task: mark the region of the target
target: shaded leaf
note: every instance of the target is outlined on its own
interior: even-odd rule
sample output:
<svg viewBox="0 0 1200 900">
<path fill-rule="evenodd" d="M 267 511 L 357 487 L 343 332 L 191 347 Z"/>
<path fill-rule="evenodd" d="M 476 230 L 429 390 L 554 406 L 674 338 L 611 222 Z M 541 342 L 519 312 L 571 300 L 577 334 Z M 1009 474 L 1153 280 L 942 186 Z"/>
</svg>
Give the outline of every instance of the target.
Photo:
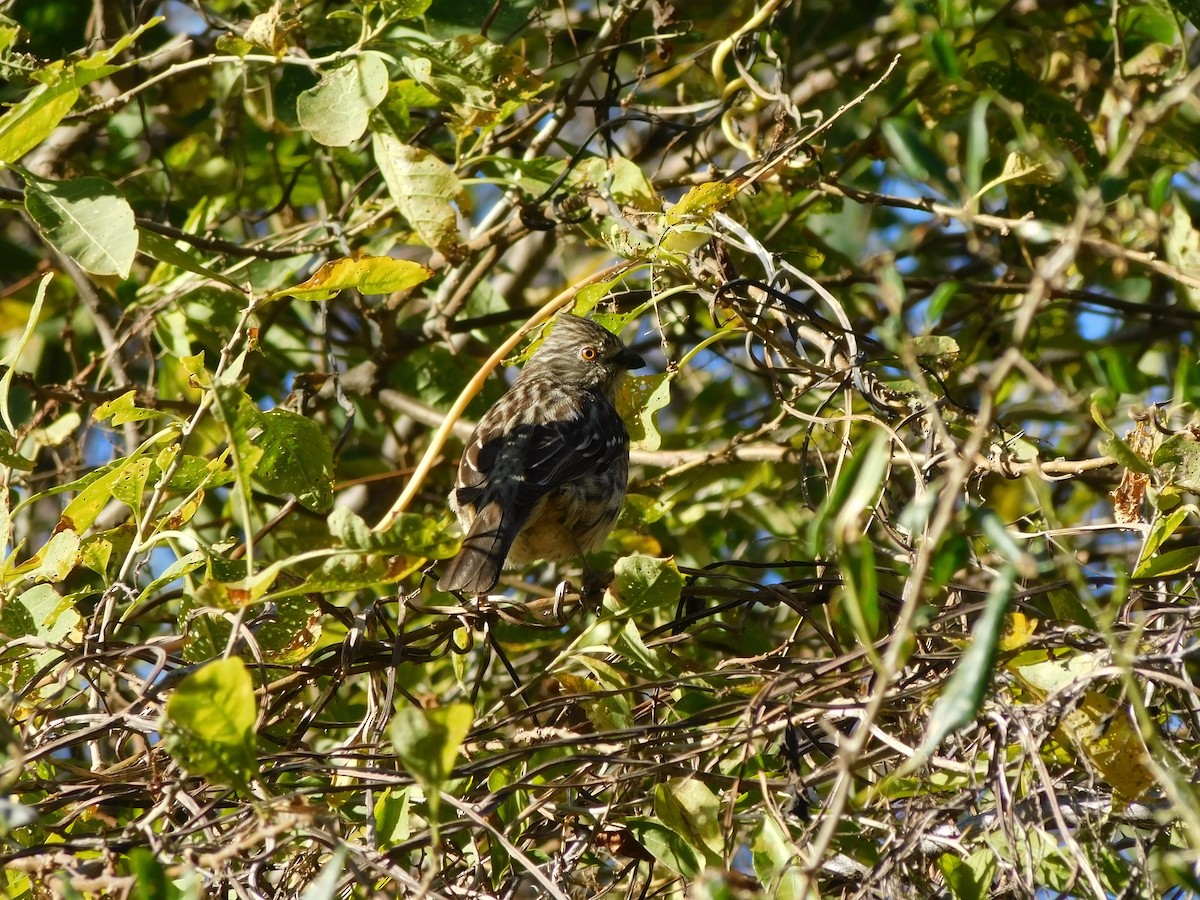
<svg viewBox="0 0 1200 900">
<path fill-rule="evenodd" d="M 978 64 L 972 69 L 972 74 L 1010 100 L 1020 103 L 1031 120 L 1044 127 L 1047 135 L 1066 143 L 1068 149 L 1079 157 L 1085 171 L 1097 176 L 1104 167 L 1104 161 L 1097 148 L 1088 124 L 1068 99 L 1050 91 L 1018 66 L 1013 65 L 1006 68 L 995 62 L 986 61 Z"/>
<path fill-rule="evenodd" d="M 1196 28 L 1200 29 L 1200 0 L 1169 0 L 1171 6 L 1176 10 L 1187 18 Z"/>
<path fill-rule="evenodd" d="M 138 228 L 138 251 L 164 264 L 207 278 L 215 280 L 236 290 L 243 291 L 245 286 L 197 261 L 190 252 L 181 248 L 174 242 L 146 228 Z"/>
<path fill-rule="evenodd" d="M 465 703 L 455 703 L 430 709 L 409 705 L 397 709 L 390 723 L 388 733 L 400 762 L 423 788 L 435 824 L 440 806 L 440 791 L 450 776 L 462 745 L 472 726 L 474 715 L 472 707 Z"/>
</svg>

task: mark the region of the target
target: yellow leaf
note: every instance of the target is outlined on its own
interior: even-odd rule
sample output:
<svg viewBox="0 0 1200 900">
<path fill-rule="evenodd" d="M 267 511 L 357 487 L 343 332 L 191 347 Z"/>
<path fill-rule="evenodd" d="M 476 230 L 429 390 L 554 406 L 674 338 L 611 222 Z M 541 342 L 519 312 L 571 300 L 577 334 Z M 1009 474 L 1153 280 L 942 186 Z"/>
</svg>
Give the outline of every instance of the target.
<svg viewBox="0 0 1200 900">
<path fill-rule="evenodd" d="M 342 258 L 328 261 L 310 278 L 301 284 L 274 292 L 267 299 L 271 300 L 290 295 L 303 300 L 328 300 L 343 290 L 356 289 L 365 294 L 382 294 L 410 289 L 432 277 L 433 271 L 425 266 L 410 260 L 400 260 L 389 257 L 364 256 L 357 258 Z"/>
</svg>

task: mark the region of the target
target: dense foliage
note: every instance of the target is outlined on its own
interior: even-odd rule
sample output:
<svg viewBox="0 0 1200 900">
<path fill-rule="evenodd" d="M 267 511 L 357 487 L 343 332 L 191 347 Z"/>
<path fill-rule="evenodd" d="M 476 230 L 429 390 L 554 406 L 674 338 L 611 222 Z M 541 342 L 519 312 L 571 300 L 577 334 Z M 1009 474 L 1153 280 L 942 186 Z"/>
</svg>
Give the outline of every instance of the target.
<svg viewBox="0 0 1200 900">
<path fill-rule="evenodd" d="M 634 0 L 581 5 L 508 0 L 176 0 L 163 4 L 18 0 L 0 23 L 0 284 L 0 472 L 0 763 L 2 888 L 12 897 L 648 897 L 1177 896 L 1200 888 L 1198 624 L 1200 216 L 1200 3 L 1170 2 Z M 437 592 L 437 571 L 459 540 L 445 501 L 463 439 L 557 310 L 592 314 L 650 361 L 619 398 L 635 439 L 630 494 L 617 529 L 590 565 L 613 574 L 608 589 L 580 596 L 581 565 L 528 567 L 483 600 Z"/>
</svg>

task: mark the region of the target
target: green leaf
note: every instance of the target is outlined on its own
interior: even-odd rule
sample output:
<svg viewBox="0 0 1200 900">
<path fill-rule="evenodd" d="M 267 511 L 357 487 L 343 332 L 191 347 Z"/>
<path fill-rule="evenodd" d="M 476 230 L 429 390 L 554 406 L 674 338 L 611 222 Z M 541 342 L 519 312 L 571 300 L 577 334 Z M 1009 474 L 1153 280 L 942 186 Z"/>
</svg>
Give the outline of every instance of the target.
<svg viewBox="0 0 1200 900">
<path fill-rule="evenodd" d="M 935 335 L 914 336 L 911 340 L 911 347 L 915 356 L 921 359 L 953 360 L 959 356 L 960 349 L 956 340 L 949 336 Z"/>
<path fill-rule="evenodd" d="M 250 674 L 241 660 L 235 657 L 211 662 L 183 679 L 167 701 L 164 729 L 168 752 L 190 773 L 213 777 L 244 789 L 257 774 L 256 741 L 254 730 L 257 714 L 254 690 Z"/>
<path fill-rule="evenodd" d="M 424 788 L 436 789 L 446 782 L 450 775 L 462 744 L 470 730 L 474 716 L 473 708 L 467 703 L 454 703 L 429 709 L 408 705 L 400 707 L 392 718 L 389 730 L 389 736 L 400 760 Z"/>
<path fill-rule="evenodd" d="M 56 531 L 39 550 L 35 555 L 20 565 L 12 568 L 8 575 L 25 575 L 35 581 L 61 582 L 78 563 L 80 551 L 80 536 L 78 531 L 68 527 Z"/>
<path fill-rule="evenodd" d="M 348 63 L 323 75 L 317 85 L 300 93 L 297 102 L 297 115 L 300 125 L 311 133 L 318 142 L 327 146 L 342 147 L 350 145 L 366 131 L 370 113 L 386 96 L 388 88 L 388 72 L 382 55 L 372 52 L 364 52 Z"/>
<path fill-rule="evenodd" d="M 1154 453 L 1152 463 L 1162 474 L 1166 485 L 1170 485 L 1194 493 L 1200 492 L 1200 442 L 1189 432 L 1180 432 L 1165 439 Z"/>
<path fill-rule="evenodd" d="M 941 75 L 950 79 L 955 79 L 959 77 L 961 72 L 951 36 L 945 29 L 938 28 L 931 33 L 927 32 L 921 36 L 927 53 L 936 66 Z"/>
<path fill-rule="evenodd" d="M 240 496 L 234 500 L 248 505 L 252 492 L 251 478 L 263 454 L 263 449 L 259 443 L 264 415 L 234 380 L 231 371 L 222 384 L 217 385 L 212 392 L 214 416 L 224 426 L 234 465 L 233 469 Z"/>
<path fill-rule="evenodd" d="M 1139 370 L 1135 361 L 1124 351 L 1115 347 L 1110 347 L 1097 351 L 1089 352 L 1086 356 L 1097 372 L 1100 384 L 1108 387 L 1118 393 L 1142 393 L 1146 386 L 1146 378 Z"/>
<path fill-rule="evenodd" d="M 909 177 L 920 183 L 944 182 L 946 172 L 944 163 L 926 146 L 922 137 L 906 119 L 892 118 L 884 120 L 881 126 L 881 132 L 896 159 Z"/>
<path fill-rule="evenodd" d="M 156 17 L 121 37 L 109 47 L 80 62 L 57 71 L 48 68 L 43 72 L 55 76 L 36 88 L 0 117 L 0 163 L 12 163 L 19 159 L 48 137 L 74 105 L 81 87 L 136 64 L 136 60 L 117 65 L 107 65 L 108 61 L 122 53 L 147 30 L 164 21 L 163 17 Z"/>
<path fill-rule="evenodd" d="M 623 206 L 656 213 L 661 209 L 662 201 L 641 166 L 624 156 L 614 156 L 610 158 L 589 157 L 578 164 L 571 173 L 570 184 L 577 189 L 589 192 L 598 192 Z M 720 207 L 722 199 L 730 192 L 717 184 L 692 189 L 679 203 L 687 203 L 677 210 L 674 205 L 662 219 L 675 225 L 696 221 L 701 214 L 708 215 Z"/>
<path fill-rule="evenodd" d="M 634 666 L 643 676 L 649 679 L 667 678 L 671 674 L 665 662 L 655 650 L 651 650 L 642 639 L 637 627 L 632 619 L 627 619 L 622 627 L 613 635 L 612 647 Z"/>
<path fill-rule="evenodd" d="M 944 281 L 934 289 L 934 293 L 930 294 L 928 318 L 931 325 L 941 322 L 942 315 L 963 286 L 957 281 Z"/>
<path fill-rule="evenodd" d="M 973 518 L 978 522 L 981 533 L 990 541 L 993 551 L 1019 574 L 1033 578 L 1036 574 L 1036 563 L 1017 541 L 994 510 L 987 506 L 975 511 Z"/>
<path fill-rule="evenodd" d="M 294 664 L 306 658 L 321 643 L 323 614 L 319 605 L 308 593 L 297 596 L 284 597 L 273 593 L 273 608 L 270 618 L 257 627 L 255 637 L 265 659 L 276 665 Z"/>
<path fill-rule="evenodd" d="M 992 849 L 985 846 L 977 850 L 964 859 L 954 853 L 943 854 L 939 859 L 939 865 L 951 895 L 956 900 L 986 900 L 993 895 L 991 889 L 998 867 L 996 856 Z"/>
<path fill-rule="evenodd" d="M 375 132 L 373 136 L 374 155 L 390 194 L 398 209 L 424 244 L 452 258 L 457 255 L 460 241 L 456 212 L 452 203 L 464 197 L 462 185 L 452 169 L 428 151 L 406 144 L 387 132 Z"/>
<path fill-rule="evenodd" d="M 720 821 L 720 806 L 717 796 L 698 778 L 679 778 L 656 786 L 654 790 L 654 810 L 657 817 L 664 825 L 673 830 L 704 857 L 707 865 L 717 867 L 723 865 L 724 845 Z"/>
<path fill-rule="evenodd" d="M 1105 165 L 1097 148 L 1087 121 L 1081 116 L 1069 99 L 1051 91 L 1016 65 L 1006 68 L 995 62 L 986 61 L 978 64 L 972 69 L 972 74 L 1010 100 L 1021 104 L 1029 119 L 1042 126 L 1045 134 L 1065 144 L 1066 148 L 1079 158 L 1085 171 L 1092 175 L 1098 175 Z"/>
<path fill-rule="evenodd" d="M 844 592 L 844 602 L 838 606 L 848 614 L 855 636 L 874 662 L 876 658 L 874 643 L 880 636 L 881 613 L 879 603 L 878 578 L 874 548 L 870 540 L 865 539 L 849 542 L 838 550 L 838 567 L 843 576 Z"/>
<path fill-rule="evenodd" d="M 1178 574 L 1193 569 L 1200 560 L 1200 546 L 1191 546 L 1177 549 L 1158 554 L 1138 565 L 1133 576 L 1141 578 L 1159 578 Z"/>
<path fill-rule="evenodd" d="M 329 300 L 343 290 L 356 289 L 367 295 L 389 293 L 411 289 L 432 277 L 433 271 L 425 266 L 410 260 L 401 260 L 388 257 L 365 256 L 356 258 L 341 258 L 330 261 L 321 266 L 315 274 L 301 284 L 275 291 L 266 299 L 271 300 L 290 295 L 307 301 Z"/>
<path fill-rule="evenodd" d="M 6 430 L 0 430 L 0 465 L 7 466 L 16 470 L 28 472 L 34 468 L 34 461 L 20 454 L 17 449 L 15 436 Z"/>
<path fill-rule="evenodd" d="M 79 95 L 79 88 L 69 80 L 52 87 L 47 85 L 40 86 L 0 118 L 0 162 L 11 163 L 19 159 L 45 139 L 72 108 Z"/>
<path fill-rule="evenodd" d="M 1138 562 L 1134 570 L 1134 577 L 1144 577 L 1144 570 L 1159 548 L 1176 530 L 1188 515 L 1197 513 L 1197 507 L 1192 504 L 1186 504 L 1178 507 L 1167 514 L 1156 516 L 1141 551 Z"/>
<path fill-rule="evenodd" d="M 412 833 L 410 811 L 410 788 L 388 788 L 379 796 L 374 808 L 375 827 L 378 840 L 384 846 L 393 845 L 407 840 Z"/>
<path fill-rule="evenodd" d="M 411 19 L 421 17 L 429 8 L 433 0 L 381 0 L 380 5 L 382 10 L 386 16 L 401 19 Z"/>
<path fill-rule="evenodd" d="M 158 577 L 154 579 L 142 590 L 133 606 L 135 608 L 144 600 L 152 596 L 163 587 L 201 568 L 205 563 L 205 556 L 203 551 L 197 550 L 177 559 L 166 568 Z"/>
<path fill-rule="evenodd" d="M 415 81 L 440 98 L 447 109 L 452 129 L 459 136 L 487 134 L 545 88 L 544 82 L 531 71 L 517 44 L 504 46 L 491 42 L 479 33 L 458 35 L 448 40 L 421 46 L 422 55 L 406 55 L 401 60 L 401 64 Z M 454 5 L 459 7 L 474 0 L 454 0 Z M 494 3 L 487 17 L 493 18 L 495 11 Z"/>
<path fill-rule="evenodd" d="M 926 735 L 917 753 L 903 769 L 912 770 L 914 761 L 928 759 L 947 736 L 973 722 L 981 706 L 990 682 L 1007 610 L 1013 594 L 1016 580 L 1016 569 L 1005 565 L 992 585 L 983 611 L 972 630 L 970 642 L 937 700 L 931 713 Z"/>
<path fill-rule="evenodd" d="M 138 234 L 132 210 L 125 198 L 113 185 L 101 178 L 85 177 L 66 182 L 30 181 L 25 190 L 25 208 L 45 239 L 91 274 L 128 277 L 138 246 Z"/>
<path fill-rule="evenodd" d="M 112 541 L 105 537 L 94 535 L 82 541 L 79 558 L 79 564 L 102 576 L 106 575 L 108 566 L 112 557 L 114 546 Z"/>
<path fill-rule="evenodd" d="M 329 511 L 333 503 L 333 450 L 327 435 L 317 422 L 292 412 L 277 408 L 266 413 L 261 420 L 263 430 L 260 439 L 262 454 L 255 469 L 255 477 L 268 492 L 278 496 L 294 495 L 301 505 L 313 512 L 322 513 Z"/>
<path fill-rule="evenodd" d="M 671 606 L 677 603 L 682 591 L 683 579 L 673 558 L 656 558 L 638 555 L 620 558 L 615 565 L 613 583 L 605 593 L 604 604 L 606 608 L 618 612 L 622 611 L 639 612 Z"/>
<path fill-rule="evenodd" d="M 240 292 L 246 288 L 223 274 L 205 266 L 194 258 L 191 253 L 181 248 L 174 242 L 146 228 L 138 228 L 138 251 L 166 265 L 220 282 Z"/>
<path fill-rule="evenodd" d="M 714 233 L 707 225 L 713 214 L 728 204 L 738 194 L 739 186 L 732 182 L 711 182 L 693 187 L 676 203 L 669 208 L 663 217 L 661 245 L 665 250 L 674 253 L 688 253 L 707 243 Z"/>
<path fill-rule="evenodd" d="M 754 870 L 768 896 L 782 900 L 808 900 L 801 893 L 801 858 L 799 850 L 786 830 L 769 812 L 764 818 L 751 843 L 751 851 Z"/>
<path fill-rule="evenodd" d="M 69 641 L 77 642 L 82 639 L 83 619 L 75 609 L 76 595 L 62 596 L 51 583 L 42 583 L 34 586 L 14 597 L 10 595 L 0 606 L 0 637 L 5 641 L 27 637 L 52 645 L 49 649 L 23 652 L 18 655 L 6 654 L 5 667 L 0 673 L 0 685 L 16 690 L 25 688 L 36 673 L 52 660 L 61 659 L 61 652 L 52 646 Z M 4 758 L 5 747 L 0 744 L 0 761 Z M 5 693 L 0 690 L 0 701 L 4 699 Z"/>
<path fill-rule="evenodd" d="M 163 864 L 149 848 L 135 846 L 128 855 L 129 868 L 133 877 L 133 887 L 130 897 L 134 900 L 173 900 L 182 896 L 181 891 L 172 883 Z"/>
<path fill-rule="evenodd" d="M 58 643 L 80 627 L 82 620 L 69 598 L 65 598 L 50 584 L 43 583 L 33 586 L 5 603 L 0 611 L 0 632 L 11 638 L 26 636 L 33 636 L 48 643 Z"/>
<path fill-rule="evenodd" d="M 976 196 L 981 196 L 993 188 L 1008 183 L 1023 184 L 1027 183 L 1040 184 L 1054 184 L 1063 176 L 1063 165 L 1048 157 L 1037 158 L 1025 152 L 1017 150 L 1008 154 L 1001 174 L 982 187 Z"/>
<path fill-rule="evenodd" d="M 60 521 L 69 527 L 81 533 L 87 529 L 113 497 L 118 484 L 124 477 L 125 470 L 130 466 L 135 465 L 140 457 L 136 455 L 120 461 L 111 469 L 104 472 L 84 485 L 63 511 Z"/>
<path fill-rule="evenodd" d="M 875 433 L 866 446 L 858 448 L 842 470 L 809 528 L 810 547 L 814 554 L 828 551 L 821 538 L 831 528 L 834 543 L 839 547 L 857 540 L 863 534 L 862 519 L 874 506 L 890 461 L 890 447 L 887 435 L 881 431 Z"/>
<path fill-rule="evenodd" d="M 1108 439 L 1100 441 L 1098 445 L 1100 452 L 1115 459 L 1120 465 L 1129 470 L 1143 474 L 1153 474 L 1154 470 L 1151 465 L 1131 448 L 1126 441 L 1114 435 Z"/>
<path fill-rule="evenodd" d="M 331 857 L 314 880 L 310 882 L 300 897 L 300 900 L 332 900 L 339 895 L 339 883 L 348 853 L 346 846 L 339 846 L 334 851 Z"/>
<path fill-rule="evenodd" d="M 135 513 L 140 512 L 142 499 L 151 470 L 152 462 L 149 458 L 142 457 L 135 460 L 131 460 L 128 465 L 122 467 L 118 476 L 113 485 L 113 498 L 131 507 Z"/>
<path fill-rule="evenodd" d="M 617 408 L 628 428 L 631 443 L 645 450 L 657 450 L 661 445 L 661 435 L 654 422 L 655 414 L 670 403 L 672 374 L 665 373 L 657 375 L 639 376 L 625 375 L 618 385 L 616 400 Z"/>
<path fill-rule="evenodd" d="M 115 399 L 101 404 L 93 411 L 93 420 L 98 421 L 104 421 L 111 418 L 111 423 L 114 427 L 137 421 L 144 421 L 162 415 L 158 410 L 140 408 L 135 405 L 135 401 L 137 394 L 137 390 L 131 390 Z"/>
<path fill-rule="evenodd" d="M 456 553 L 459 543 L 447 526 L 436 520 L 420 515 L 408 513 L 400 515 L 387 531 L 377 531 L 368 526 L 362 518 L 348 508 L 339 506 L 329 514 L 328 523 L 330 534 L 346 549 L 417 554 L 434 558 L 446 558 Z"/>
<path fill-rule="evenodd" d="M 472 726 L 474 715 L 474 709 L 467 703 L 453 703 L 431 709 L 407 705 L 396 710 L 389 727 L 389 737 L 401 763 L 423 788 L 431 811 L 431 817 L 437 822 L 441 788 L 450 777 L 461 747 Z"/>
<path fill-rule="evenodd" d="M 696 852 L 678 832 L 654 819 L 644 818 L 626 819 L 626 825 L 639 842 L 655 859 L 686 879 L 694 879 L 703 871 L 704 865 Z"/>
</svg>

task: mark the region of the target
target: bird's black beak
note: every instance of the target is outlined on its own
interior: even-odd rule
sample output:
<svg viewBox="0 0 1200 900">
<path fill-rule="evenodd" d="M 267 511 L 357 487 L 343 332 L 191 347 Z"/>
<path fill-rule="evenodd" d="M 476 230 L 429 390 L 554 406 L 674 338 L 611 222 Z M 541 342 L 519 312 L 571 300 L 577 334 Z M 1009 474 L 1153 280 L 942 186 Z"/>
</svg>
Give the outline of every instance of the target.
<svg viewBox="0 0 1200 900">
<path fill-rule="evenodd" d="M 642 357 L 631 349 L 624 348 L 615 356 L 615 362 L 623 368 L 628 370 L 639 369 L 645 366 L 646 364 Z"/>
</svg>

